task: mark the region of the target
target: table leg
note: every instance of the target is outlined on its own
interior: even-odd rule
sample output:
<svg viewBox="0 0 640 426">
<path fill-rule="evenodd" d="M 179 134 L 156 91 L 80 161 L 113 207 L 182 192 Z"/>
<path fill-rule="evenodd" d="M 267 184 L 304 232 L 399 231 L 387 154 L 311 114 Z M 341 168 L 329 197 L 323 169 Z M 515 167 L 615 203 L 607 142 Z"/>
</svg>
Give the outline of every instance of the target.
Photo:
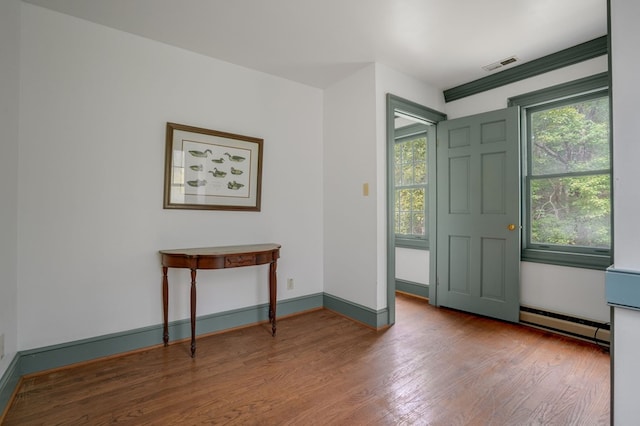
<svg viewBox="0 0 640 426">
<path fill-rule="evenodd" d="M 277 279 L 276 275 L 277 265 L 277 260 L 275 260 L 270 264 L 269 287 L 270 294 L 269 309 L 269 317 L 272 327 L 272 336 L 275 336 L 276 332 L 276 316 L 277 294 Z"/>
<path fill-rule="evenodd" d="M 168 267 L 162 267 L 163 274 L 163 282 L 162 284 L 163 288 L 162 292 L 163 296 L 163 317 L 164 321 L 163 328 L 163 338 L 164 346 L 168 346 L 169 335 L 168 332 L 168 276 L 167 278 Z"/>
<path fill-rule="evenodd" d="M 191 269 L 191 300 L 190 298 L 191 306 L 191 358 L 195 357 L 196 346 L 195 337 L 195 331 L 196 309 L 196 269 Z"/>
</svg>

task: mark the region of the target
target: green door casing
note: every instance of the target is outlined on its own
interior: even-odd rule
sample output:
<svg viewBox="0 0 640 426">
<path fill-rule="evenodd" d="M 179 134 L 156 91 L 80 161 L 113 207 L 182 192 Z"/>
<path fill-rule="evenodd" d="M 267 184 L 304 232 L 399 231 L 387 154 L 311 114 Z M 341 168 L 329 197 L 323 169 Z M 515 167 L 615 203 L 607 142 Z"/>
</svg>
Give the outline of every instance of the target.
<svg viewBox="0 0 640 426">
<path fill-rule="evenodd" d="M 519 322 L 520 206 L 520 196 L 518 107 L 511 108 L 445 121 L 438 123 L 437 176 L 437 304 L 443 306 L 513 322 Z"/>
</svg>

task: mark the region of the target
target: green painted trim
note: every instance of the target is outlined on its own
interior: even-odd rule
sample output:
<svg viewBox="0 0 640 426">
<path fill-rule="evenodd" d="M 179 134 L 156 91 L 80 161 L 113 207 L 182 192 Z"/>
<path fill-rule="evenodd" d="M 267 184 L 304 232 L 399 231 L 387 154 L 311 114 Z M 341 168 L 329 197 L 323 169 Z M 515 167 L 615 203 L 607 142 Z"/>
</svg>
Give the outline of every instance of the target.
<svg viewBox="0 0 640 426">
<path fill-rule="evenodd" d="M 597 270 L 606 270 L 611 264 L 611 257 L 608 255 L 602 255 L 573 252 L 563 252 L 540 249 L 524 248 L 521 252 L 521 261 L 536 263 L 552 264 L 554 265 Z"/>
<path fill-rule="evenodd" d="M 614 95 L 613 91 L 612 64 L 612 55 L 608 54 L 608 75 L 609 98 L 609 119 L 610 123 L 609 127 L 610 149 L 610 165 L 612 176 L 612 183 L 610 189 L 610 196 L 612 200 L 615 200 L 615 186 L 613 183 L 614 162 L 613 158 L 614 148 L 614 130 L 613 99 Z M 614 242 L 615 230 L 615 220 L 612 219 L 610 232 L 611 238 L 611 249 L 610 253 L 611 257 L 611 263 L 615 264 L 615 246 Z M 611 7 L 610 0 L 607 0 L 607 30 L 608 34 L 611 34 Z M 613 424 L 613 393 L 612 393 L 610 409 L 611 413 L 611 424 Z M 611 37 L 607 37 L 608 52 L 612 52 Z M 612 201 L 611 206 L 611 217 L 615 219 L 615 205 Z M 613 352 L 611 352 L 611 358 L 612 366 L 611 371 L 613 371 Z M 611 375 L 611 389 L 614 389 L 613 384 L 613 375 Z"/>
<path fill-rule="evenodd" d="M 394 138 L 396 143 L 402 142 L 408 139 L 414 138 L 417 135 L 422 134 L 427 132 L 428 125 L 417 123 L 415 124 L 406 126 L 399 129 L 394 129 Z"/>
<path fill-rule="evenodd" d="M 376 329 L 388 325 L 388 309 L 375 310 L 335 296 L 325 293 L 323 297 L 323 302 L 324 308 L 333 311 L 370 326 L 376 328 Z"/>
<path fill-rule="evenodd" d="M 614 267 L 609 267 L 605 273 L 605 292 L 607 303 L 612 306 L 621 308 L 640 309 L 640 272 L 636 271 L 619 270 Z"/>
<path fill-rule="evenodd" d="M 471 82 L 448 89 L 443 92 L 445 102 L 449 102 L 529 78 L 587 60 L 608 54 L 609 50 L 607 35 L 595 39 L 525 63 L 488 76 Z"/>
<path fill-rule="evenodd" d="M 429 250 L 429 240 L 425 239 L 411 238 L 404 238 L 396 236 L 395 243 L 395 247 L 404 248 L 408 248 L 420 250 Z"/>
<path fill-rule="evenodd" d="M 568 97 L 574 97 L 581 93 L 606 90 L 610 84 L 609 73 L 604 72 L 569 82 L 556 85 L 535 91 L 512 97 L 508 99 L 508 106 L 532 107 L 545 102 L 553 101 Z"/>
<path fill-rule="evenodd" d="M 162 324 L 132 330 L 20 352 L 16 355 L 0 380 L 0 411 L 4 410 L 13 392 L 23 375 L 51 369 L 157 345 L 162 344 Z M 277 307 L 277 316 L 284 316 L 324 307 L 375 328 L 380 328 L 388 324 L 388 312 L 387 308 L 377 311 L 325 293 L 318 293 L 311 295 L 279 301 Z M 255 306 L 197 317 L 196 330 L 199 335 L 257 323 L 268 319 L 268 303 Z M 172 321 L 169 325 L 169 333 L 172 341 L 190 337 L 190 323 L 188 319 Z"/>
<path fill-rule="evenodd" d="M 446 114 L 411 101 L 394 95 L 389 93 L 387 96 L 388 115 L 386 116 L 391 118 L 391 123 L 387 122 L 387 129 L 394 130 L 393 120 L 394 114 L 394 109 L 409 115 L 435 123 L 444 120 L 447 118 Z M 393 137 L 389 140 L 392 141 Z"/>
<path fill-rule="evenodd" d="M 21 352 L 20 371 L 24 374 L 56 368 L 67 365 L 157 345 L 162 343 L 162 324 L 66 343 Z M 201 335 L 233 328 L 257 323 L 268 320 L 268 303 L 255 306 L 227 311 L 198 317 L 196 321 L 196 334 Z M 322 293 L 280 301 L 277 305 L 277 316 L 287 315 L 315 308 L 322 307 Z M 183 319 L 169 323 L 169 331 L 170 341 L 190 338 L 190 319 Z"/>
<path fill-rule="evenodd" d="M 386 142 L 387 148 L 386 152 L 387 156 L 386 164 L 387 172 L 387 195 L 386 199 L 387 211 L 387 247 L 386 251 L 387 255 L 387 298 L 388 314 L 387 323 L 391 325 L 395 323 L 395 286 L 396 240 L 394 218 L 394 187 L 395 183 L 394 178 L 394 152 L 396 132 L 395 131 L 395 108 L 402 104 L 403 100 L 391 94 L 387 94 L 386 99 Z"/>
<path fill-rule="evenodd" d="M 429 285 L 400 279 L 396 279 L 396 290 L 413 295 L 426 298 L 429 298 Z"/>
<path fill-rule="evenodd" d="M 22 375 L 19 368 L 20 360 L 20 354 L 16 354 L 1 378 L 0 379 L 0 419 L 5 410 L 14 391 L 18 385 Z"/>
</svg>

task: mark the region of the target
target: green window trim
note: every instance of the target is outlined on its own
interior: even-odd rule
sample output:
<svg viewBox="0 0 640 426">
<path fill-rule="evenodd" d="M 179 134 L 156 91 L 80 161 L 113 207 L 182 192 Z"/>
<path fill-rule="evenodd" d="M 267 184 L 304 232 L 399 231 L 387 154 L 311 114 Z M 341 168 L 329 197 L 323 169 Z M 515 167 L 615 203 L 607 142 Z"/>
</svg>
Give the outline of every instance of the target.
<svg viewBox="0 0 640 426">
<path fill-rule="evenodd" d="M 529 130 L 531 126 L 529 119 L 532 113 L 539 111 L 605 96 L 609 97 L 609 107 L 610 109 L 609 79 L 608 72 L 596 75 L 534 92 L 509 99 L 509 106 L 520 106 L 521 112 L 523 155 L 522 168 L 523 199 L 522 212 L 523 234 L 521 260 L 532 262 L 600 270 L 604 270 L 613 263 L 613 211 L 610 216 L 610 248 L 584 247 L 538 243 L 531 243 L 530 238 L 530 206 L 532 181 L 546 179 L 569 179 L 590 176 L 607 176 L 610 184 L 610 202 L 612 208 L 613 202 L 612 173 L 612 141 L 609 135 L 609 168 L 596 170 L 575 171 L 564 173 L 542 173 L 534 174 L 529 172 L 532 168 L 529 150 Z M 609 111 L 609 124 L 611 115 Z M 611 136 L 611 125 L 609 131 Z"/>
<path fill-rule="evenodd" d="M 531 248 L 522 250 L 521 259 L 523 261 L 548 264 L 562 266 L 599 270 L 605 270 L 612 264 L 610 255 L 603 255 L 580 253 L 570 253 L 563 251 L 556 251 L 544 249 L 536 249 Z"/>
<path fill-rule="evenodd" d="M 395 243 L 395 247 L 402 248 L 407 248 L 421 250 L 429 250 L 429 240 L 424 238 L 412 238 L 408 237 L 396 236 Z"/>
<path fill-rule="evenodd" d="M 447 103 L 529 78 L 597 57 L 607 55 L 609 51 L 609 42 L 607 34 L 597 38 L 540 58 L 504 70 L 473 81 L 443 91 L 443 95 Z"/>
</svg>

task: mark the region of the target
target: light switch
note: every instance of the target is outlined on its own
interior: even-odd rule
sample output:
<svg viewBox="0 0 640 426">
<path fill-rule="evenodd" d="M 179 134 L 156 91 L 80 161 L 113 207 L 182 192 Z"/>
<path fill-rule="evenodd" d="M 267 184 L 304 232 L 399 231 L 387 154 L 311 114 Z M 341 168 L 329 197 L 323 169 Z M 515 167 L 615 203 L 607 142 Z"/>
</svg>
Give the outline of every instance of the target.
<svg viewBox="0 0 640 426">
<path fill-rule="evenodd" d="M 368 196 L 369 194 L 369 184 L 364 182 L 362 190 L 363 192 L 363 196 Z"/>
</svg>

